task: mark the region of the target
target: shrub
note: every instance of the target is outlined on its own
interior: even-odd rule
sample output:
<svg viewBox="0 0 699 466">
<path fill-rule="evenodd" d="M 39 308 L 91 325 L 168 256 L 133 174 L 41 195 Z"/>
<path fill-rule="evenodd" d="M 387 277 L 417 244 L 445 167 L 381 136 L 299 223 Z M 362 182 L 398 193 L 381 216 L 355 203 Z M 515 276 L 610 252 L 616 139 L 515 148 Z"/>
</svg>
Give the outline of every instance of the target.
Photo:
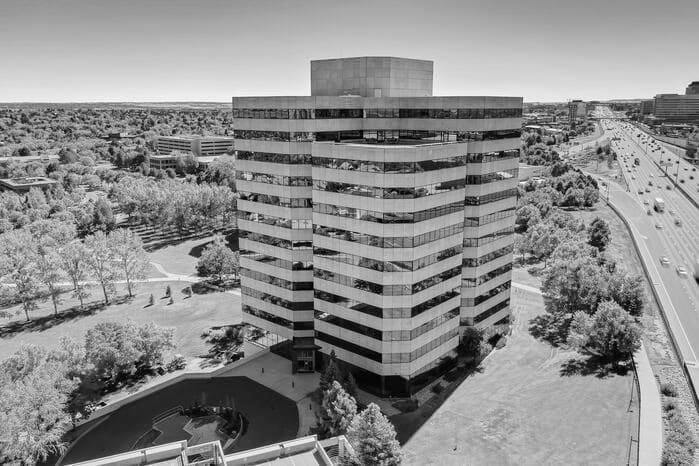
<svg viewBox="0 0 699 466">
<path fill-rule="evenodd" d="M 678 394 L 677 390 L 673 384 L 669 383 L 662 383 L 661 386 L 661 393 L 666 396 L 669 397 L 676 397 Z"/>
<path fill-rule="evenodd" d="M 500 349 L 504 347 L 505 346 L 507 341 L 506 337 L 502 336 L 497 342 L 495 346 L 496 349 Z"/>
<path fill-rule="evenodd" d="M 444 386 L 439 382 L 431 387 L 431 391 L 436 394 L 439 394 L 443 392 L 444 390 Z"/>
<path fill-rule="evenodd" d="M 178 354 L 167 364 L 166 369 L 168 372 L 172 372 L 176 370 L 180 370 L 186 368 L 186 360 L 184 356 Z"/>
<path fill-rule="evenodd" d="M 460 375 L 459 367 L 451 370 L 444 375 L 444 379 L 448 382 L 452 382 L 458 379 Z"/>
<path fill-rule="evenodd" d="M 665 404 L 665 409 L 667 413 L 667 425 L 666 436 L 662 459 L 662 465 L 692 464 L 694 455 L 697 445 L 689 427 L 677 408 L 676 404 L 671 401 Z"/>
<path fill-rule="evenodd" d="M 153 306 L 155 302 L 154 297 L 154 296 L 152 293 L 149 298 L 149 306 Z"/>
<path fill-rule="evenodd" d="M 675 401 L 671 400 L 669 400 L 663 405 L 663 409 L 668 413 L 676 410 L 677 409 L 677 405 Z"/>
</svg>

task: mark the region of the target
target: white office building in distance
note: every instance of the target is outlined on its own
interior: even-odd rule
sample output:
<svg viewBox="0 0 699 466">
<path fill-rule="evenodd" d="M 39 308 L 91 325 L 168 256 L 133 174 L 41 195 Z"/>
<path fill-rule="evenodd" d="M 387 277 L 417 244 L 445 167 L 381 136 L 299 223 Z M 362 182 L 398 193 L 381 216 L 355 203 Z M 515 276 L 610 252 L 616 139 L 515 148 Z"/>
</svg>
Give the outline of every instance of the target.
<svg viewBox="0 0 699 466">
<path fill-rule="evenodd" d="M 486 329 L 508 322 L 522 108 L 522 97 L 432 97 L 432 62 L 388 57 L 364 57 L 311 61 L 312 96 L 304 97 L 233 97 L 233 119 L 236 156 L 241 259 L 243 320 L 269 331 L 286 341 L 278 349 L 291 357 L 293 371 L 312 371 L 332 351 L 348 366 L 362 386 L 381 394 L 405 394 L 424 381 L 446 356 L 454 355 L 461 331 L 470 325 Z"/>
<path fill-rule="evenodd" d="M 159 155 L 168 155 L 175 151 L 179 151 L 192 154 L 197 157 L 222 155 L 227 153 L 233 145 L 233 138 L 225 137 L 183 136 L 158 136 L 155 142 L 156 149 Z"/>
</svg>

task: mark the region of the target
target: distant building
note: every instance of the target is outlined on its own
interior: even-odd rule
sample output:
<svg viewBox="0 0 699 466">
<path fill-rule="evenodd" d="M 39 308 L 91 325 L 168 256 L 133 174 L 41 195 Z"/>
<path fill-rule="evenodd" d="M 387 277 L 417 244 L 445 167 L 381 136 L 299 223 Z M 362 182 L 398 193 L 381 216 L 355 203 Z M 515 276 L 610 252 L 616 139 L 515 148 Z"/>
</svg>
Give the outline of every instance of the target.
<svg viewBox="0 0 699 466">
<path fill-rule="evenodd" d="M 693 81 L 693 82 L 689 84 L 686 90 L 685 94 L 688 95 L 694 95 L 699 94 L 699 81 Z"/>
<path fill-rule="evenodd" d="M 111 132 L 101 137 L 101 139 L 107 140 L 110 141 L 116 141 L 124 139 L 132 139 L 136 137 L 135 135 L 131 135 L 125 132 Z"/>
<path fill-rule="evenodd" d="M 658 119 L 668 122 L 699 122 L 699 94 L 690 94 L 686 95 L 672 94 L 660 94 L 655 96 L 654 103 L 654 116 Z"/>
<path fill-rule="evenodd" d="M 158 136 L 155 141 L 156 149 L 159 155 L 167 155 L 174 151 L 181 151 L 187 153 L 191 153 L 197 157 L 221 155 L 226 154 L 233 146 L 234 139 L 229 137 L 214 137 L 192 136 Z"/>
<path fill-rule="evenodd" d="M 72 466 L 211 466 L 289 466 L 293 465 L 316 466 L 336 466 L 343 455 L 354 452 L 344 435 L 320 441 L 314 435 L 225 455 L 219 441 L 189 446 L 186 440 L 158 445 L 73 464 Z"/>
<path fill-rule="evenodd" d="M 587 118 L 587 112 L 586 103 L 581 100 L 573 100 L 568 103 L 569 118 L 569 122 L 572 128 L 579 121 L 586 122 Z"/>
<path fill-rule="evenodd" d="M 6 179 L 0 179 L 0 191 L 11 191 L 19 193 L 26 193 L 32 188 L 36 188 L 45 189 L 51 186 L 58 184 L 58 181 L 45 177 L 37 176 L 35 177 L 14 178 Z"/>
<path fill-rule="evenodd" d="M 640 114 L 643 115 L 648 115 L 653 114 L 654 108 L 654 100 L 652 99 L 648 99 L 646 100 L 642 100 L 640 103 Z"/>
</svg>

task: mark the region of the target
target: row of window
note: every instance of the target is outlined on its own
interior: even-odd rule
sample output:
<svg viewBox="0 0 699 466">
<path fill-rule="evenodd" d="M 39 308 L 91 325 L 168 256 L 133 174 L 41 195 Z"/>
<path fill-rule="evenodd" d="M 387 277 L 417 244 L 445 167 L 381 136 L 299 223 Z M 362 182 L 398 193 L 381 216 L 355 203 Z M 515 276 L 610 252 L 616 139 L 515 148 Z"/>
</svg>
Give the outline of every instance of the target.
<svg viewBox="0 0 699 466">
<path fill-rule="evenodd" d="M 490 183 L 498 181 L 506 180 L 518 177 L 519 168 L 515 168 L 513 169 L 503 170 L 484 174 L 472 175 L 466 175 L 465 180 L 465 185 L 477 185 Z"/>
<path fill-rule="evenodd" d="M 467 288 L 476 287 L 481 285 L 491 280 L 512 270 L 512 265 L 513 264 L 509 263 L 484 274 L 476 278 L 462 278 L 462 286 Z"/>
<path fill-rule="evenodd" d="M 271 205 L 279 206 L 287 208 L 312 208 L 312 200 L 309 198 L 291 198 L 276 196 L 268 194 L 240 191 L 238 193 L 241 200 L 245 200 L 255 202 Z"/>
<path fill-rule="evenodd" d="M 371 305 L 339 295 L 316 289 L 314 291 L 314 298 L 372 316 L 387 319 L 400 319 L 411 318 L 421 314 L 455 297 L 460 295 L 460 287 L 455 287 L 428 300 L 412 307 L 398 308 L 382 308 Z"/>
<path fill-rule="evenodd" d="M 465 166 L 467 163 L 467 155 L 462 155 L 422 161 L 390 162 L 358 160 L 338 158 L 317 157 L 313 157 L 312 162 L 314 167 L 374 173 L 397 174 L 406 174 L 424 172 Z"/>
<path fill-rule="evenodd" d="M 315 267 L 313 273 L 315 278 L 321 279 L 342 285 L 348 287 L 384 296 L 407 296 L 416 294 L 449 279 L 457 276 L 461 274 L 461 265 L 447 270 L 428 278 L 412 284 L 383 285 L 360 279 L 342 274 L 321 269 Z"/>
<path fill-rule="evenodd" d="M 471 307 L 476 306 L 495 296 L 503 291 L 507 290 L 511 288 L 511 281 L 508 281 L 503 284 L 488 291 L 474 298 L 462 298 L 461 305 L 467 307 Z"/>
<path fill-rule="evenodd" d="M 313 182 L 311 176 L 287 176 L 253 172 L 247 171 L 236 171 L 236 179 L 241 180 L 284 186 L 311 186 Z"/>
<path fill-rule="evenodd" d="M 490 203 L 517 196 L 517 188 L 511 188 L 505 190 L 484 195 L 478 196 L 466 196 L 464 202 L 465 205 L 474 206 L 484 205 Z"/>
<path fill-rule="evenodd" d="M 515 215 L 515 208 L 509 208 L 479 217 L 465 217 L 464 222 L 464 227 L 475 227 L 485 225 L 503 219 L 511 217 Z"/>
<path fill-rule="evenodd" d="M 463 189 L 465 185 L 464 179 L 458 179 L 437 183 L 414 187 L 378 187 L 374 186 L 349 183 L 334 182 L 323 180 L 317 180 L 313 182 L 313 188 L 320 191 L 382 199 L 411 199 L 420 198 L 452 191 L 458 189 Z"/>
<path fill-rule="evenodd" d="M 484 320 L 502 310 L 508 307 L 510 303 L 510 299 L 509 298 L 504 301 L 497 304 L 482 313 L 481 313 L 474 317 L 474 323 L 478 323 Z"/>
<path fill-rule="evenodd" d="M 412 237 L 381 237 L 359 232 L 355 232 L 338 228 L 314 225 L 314 234 L 336 239 L 383 248 L 410 248 L 420 246 L 444 238 L 458 234 L 461 234 L 463 230 L 462 223 L 453 225 Z"/>
<path fill-rule="evenodd" d="M 312 229 L 312 219 L 292 219 L 257 213 L 242 211 L 238 211 L 238 219 L 245 220 L 284 228 L 295 229 Z"/>
<path fill-rule="evenodd" d="M 410 330 L 394 330 L 382 331 L 359 323 L 317 310 L 315 312 L 315 318 L 326 323 L 381 341 L 411 341 L 423 334 L 438 327 L 459 316 L 460 312 L 459 306 L 436 317 L 414 329 Z"/>
<path fill-rule="evenodd" d="M 246 239 L 260 243 L 291 250 L 305 250 L 312 249 L 312 241 L 295 241 L 273 237 L 268 235 L 242 230 L 239 233 L 239 238 Z"/>
<path fill-rule="evenodd" d="M 410 261 L 382 261 L 329 249 L 314 247 L 314 255 L 338 262 L 370 269 L 382 272 L 398 272 L 415 271 L 461 253 L 462 249 L 460 245 Z"/>
<path fill-rule="evenodd" d="M 291 281 L 276 277 L 260 272 L 244 268 L 242 268 L 240 272 L 241 276 L 247 277 L 260 282 L 265 283 L 289 290 L 294 291 L 309 290 L 313 290 L 313 282 L 303 282 Z"/>
<path fill-rule="evenodd" d="M 462 263 L 463 267 L 477 267 L 485 264 L 505 255 L 512 253 L 514 249 L 513 245 L 509 245 L 504 247 L 486 254 L 482 256 L 475 258 L 464 258 Z"/>
<path fill-rule="evenodd" d="M 240 249 L 240 256 L 248 259 L 287 270 L 313 270 L 313 263 L 310 261 L 290 261 L 272 256 L 249 250 Z"/>
<path fill-rule="evenodd" d="M 521 137 L 521 129 L 510 129 L 506 130 L 476 131 L 431 131 L 409 130 L 365 130 L 312 132 L 300 131 L 292 132 L 286 131 L 264 130 L 234 130 L 234 138 L 244 140 L 255 140 L 293 142 L 333 141 L 339 142 L 349 140 L 374 139 L 378 142 L 386 140 L 416 140 L 442 142 L 460 142 L 494 140 L 517 138 Z"/>
<path fill-rule="evenodd" d="M 310 165 L 312 162 L 312 158 L 310 154 L 285 154 L 261 152 L 241 151 L 236 151 L 236 156 L 237 160 L 246 160 L 250 161 L 271 163 L 288 164 L 297 164 Z"/>
<path fill-rule="evenodd" d="M 350 118 L 411 118 L 434 119 L 482 119 L 505 118 L 520 118 L 522 114 L 522 107 L 514 108 L 459 108 L 453 109 L 431 108 L 343 108 L 287 109 L 233 108 L 232 113 L 233 118 L 253 119 L 327 119 Z"/>
<path fill-rule="evenodd" d="M 514 234 L 514 227 L 506 227 L 506 228 L 475 238 L 463 238 L 463 247 L 477 247 L 485 245 L 502 238 L 510 235 Z"/>
<path fill-rule="evenodd" d="M 386 364 L 397 363 L 408 363 L 417 359 L 426 354 L 450 340 L 458 336 L 459 329 L 455 328 L 413 351 L 408 353 L 380 353 L 367 348 L 327 334 L 319 331 L 314 332 L 316 339 L 358 355 L 377 362 Z"/>
<path fill-rule="evenodd" d="M 313 212 L 323 214 L 350 218 L 377 223 L 392 224 L 416 223 L 462 211 L 464 210 L 463 202 L 456 202 L 436 207 L 415 212 L 380 212 L 363 209 L 320 203 L 313 204 Z"/>
<path fill-rule="evenodd" d="M 262 310 L 260 310 L 249 305 L 242 305 L 242 312 L 249 314 L 286 328 L 294 330 L 313 330 L 313 321 L 299 321 L 293 322 Z"/>
<path fill-rule="evenodd" d="M 295 165 L 296 164 L 310 165 L 328 168 L 369 172 L 392 173 L 409 173 L 422 172 L 460 166 L 470 163 L 484 163 L 515 158 L 519 158 L 519 149 L 482 153 L 473 153 L 461 156 L 457 156 L 440 159 L 416 162 L 388 162 L 364 161 L 318 157 L 312 158 L 311 154 L 287 154 L 244 151 L 236 151 L 236 156 L 238 160 Z"/>
<path fill-rule="evenodd" d="M 248 296 L 254 298 L 294 311 L 305 311 L 314 310 L 313 301 L 308 302 L 290 301 L 284 299 L 255 289 L 243 286 L 240 293 L 244 296 Z"/>
</svg>

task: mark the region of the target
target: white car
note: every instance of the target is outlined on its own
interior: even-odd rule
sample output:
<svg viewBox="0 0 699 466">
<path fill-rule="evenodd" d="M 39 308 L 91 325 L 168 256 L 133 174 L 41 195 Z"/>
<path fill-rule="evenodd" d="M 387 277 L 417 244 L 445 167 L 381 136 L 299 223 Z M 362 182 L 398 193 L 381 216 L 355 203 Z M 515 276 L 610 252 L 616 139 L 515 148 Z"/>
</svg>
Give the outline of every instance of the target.
<svg viewBox="0 0 699 466">
<path fill-rule="evenodd" d="M 656 223 L 655 227 L 660 230 L 663 229 L 663 225 L 659 223 Z"/>
<path fill-rule="evenodd" d="M 688 276 L 686 268 L 683 266 L 678 266 L 676 270 L 678 275 L 683 278 L 685 278 Z"/>
<path fill-rule="evenodd" d="M 665 256 L 662 256 L 660 259 L 661 266 L 662 265 L 668 267 L 670 263 L 669 259 Z"/>
</svg>

